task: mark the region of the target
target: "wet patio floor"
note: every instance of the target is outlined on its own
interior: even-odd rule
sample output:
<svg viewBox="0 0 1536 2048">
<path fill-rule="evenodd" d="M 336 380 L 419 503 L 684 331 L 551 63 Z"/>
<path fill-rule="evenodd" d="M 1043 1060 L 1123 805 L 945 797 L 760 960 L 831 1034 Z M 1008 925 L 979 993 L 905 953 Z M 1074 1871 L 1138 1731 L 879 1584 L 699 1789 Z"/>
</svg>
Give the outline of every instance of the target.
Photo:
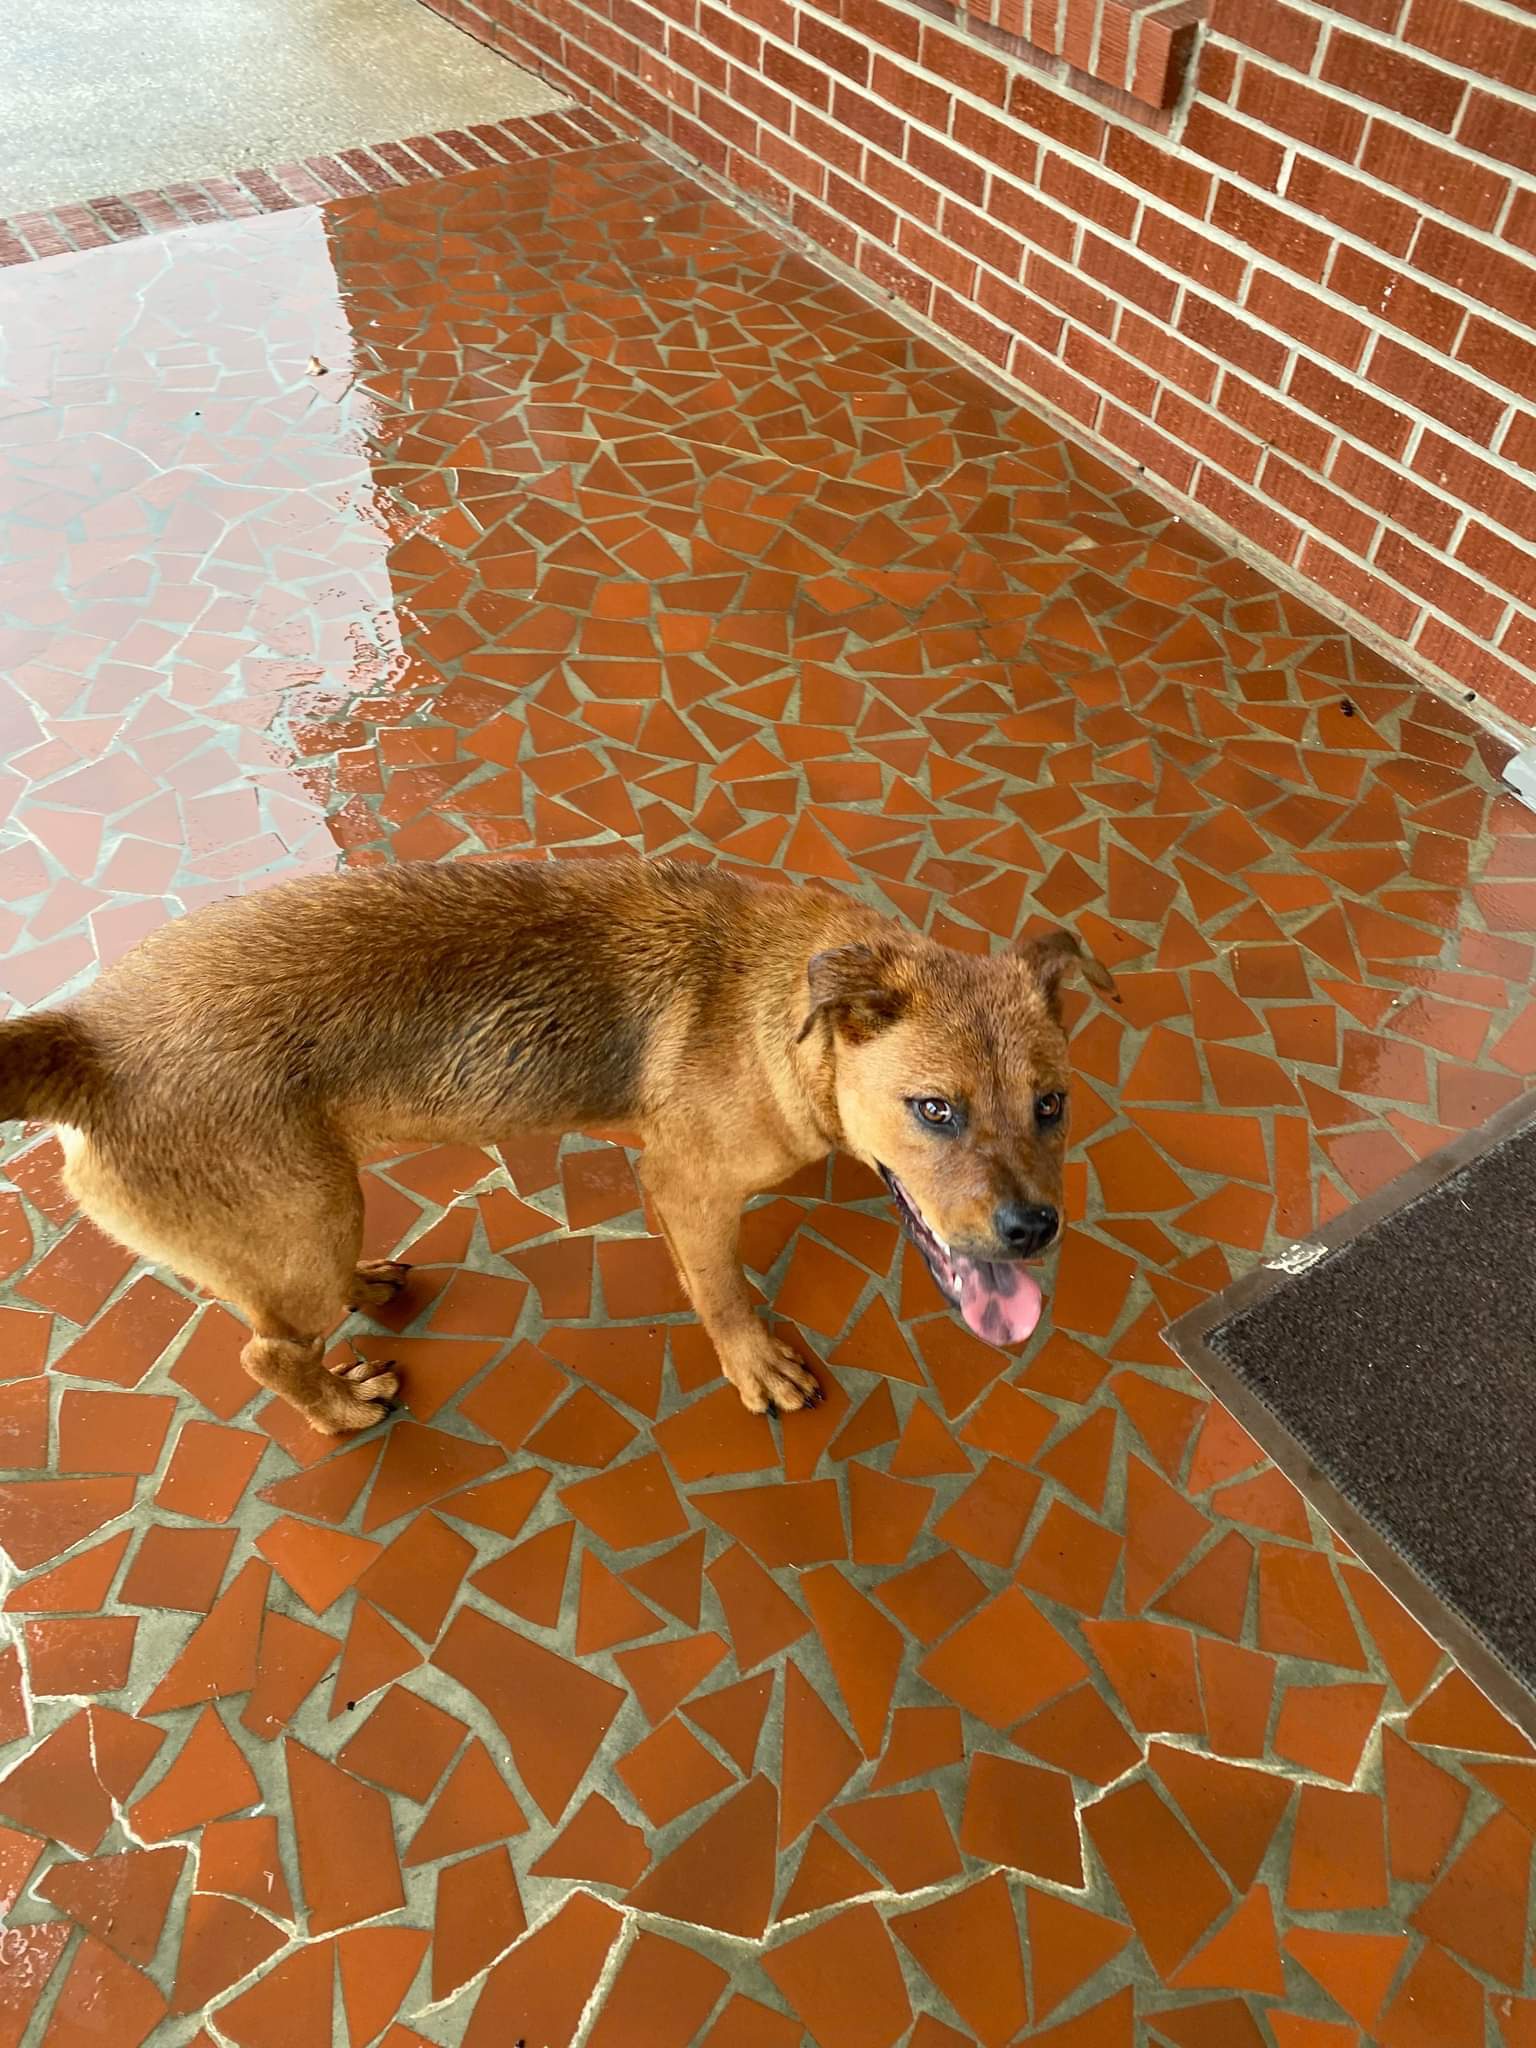
<svg viewBox="0 0 1536 2048">
<path fill-rule="evenodd" d="M 11 1560 L 0 1626 L 0 2042 L 470 2048 L 895 2048 L 1039 2041 L 1060 2048 L 1528 2048 L 1536 2039 L 1530 1900 L 1536 1756 L 1161 1345 L 1164 1322 L 1520 1093 L 1535 1067 L 1536 822 L 1498 789 L 1496 742 L 1040 422 L 636 146 L 624 143 L 33 264 L 0 275 L 0 986 L 18 1007 L 54 1001 L 168 915 L 302 869 L 489 852 L 670 853 L 851 891 L 962 948 L 1000 945 L 1034 919 L 1071 922 L 1120 976 L 1123 1010 L 1081 1009 L 1069 1234 L 1040 1333 L 1014 1356 L 981 1345 L 946 1312 L 868 1176 L 839 1159 L 754 1207 L 743 1240 L 761 1290 L 828 1367 L 826 1405 L 776 1425 L 744 1414 L 687 1316 L 617 1133 L 383 1161 L 370 1180 L 370 1250 L 418 1268 L 393 1327 L 349 1325 L 362 1352 L 401 1360 L 407 1405 L 386 1429 L 338 1448 L 250 1389 L 232 1317 L 100 1239 L 59 1194 L 52 1141 L 29 1133 L 0 1155 L 0 1544 Z"/>
</svg>

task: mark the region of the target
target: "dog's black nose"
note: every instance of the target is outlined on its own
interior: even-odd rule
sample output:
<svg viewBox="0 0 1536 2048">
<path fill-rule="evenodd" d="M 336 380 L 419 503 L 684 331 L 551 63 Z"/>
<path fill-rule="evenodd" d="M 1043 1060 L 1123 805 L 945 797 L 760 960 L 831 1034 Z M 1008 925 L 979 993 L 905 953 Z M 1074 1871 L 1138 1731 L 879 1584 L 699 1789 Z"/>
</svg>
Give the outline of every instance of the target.
<svg viewBox="0 0 1536 2048">
<path fill-rule="evenodd" d="M 1059 1222 L 1058 1211 L 1046 1205 L 1014 1202 L 1003 1204 L 996 1210 L 993 1221 L 999 1239 L 1012 1252 L 1022 1257 L 1028 1257 L 1045 1248 L 1056 1234 Z"/>
</svg>

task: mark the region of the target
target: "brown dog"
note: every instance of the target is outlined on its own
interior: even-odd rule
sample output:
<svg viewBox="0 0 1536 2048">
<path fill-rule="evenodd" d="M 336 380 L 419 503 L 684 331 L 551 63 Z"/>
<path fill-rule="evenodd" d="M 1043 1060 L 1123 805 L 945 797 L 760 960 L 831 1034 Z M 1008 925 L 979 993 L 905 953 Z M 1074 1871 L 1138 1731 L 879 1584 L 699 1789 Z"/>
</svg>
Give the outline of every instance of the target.
<svg viewBox="0 0 1536 2048">
<path fill-rule="evenodd" d="M 741 881 L 695 865 L 625 861 L 411 865 L 292 882 L 203 909 L 156 931 L 70 1007 L 0 1023 L 0 1117 L 58 1124 L 71 1193 L 105 1232 L 236 1305 L 253 1329 L 242 1362 L 324 1432 L 373 1423 L 398 1387 L 393 1371 L 366 1362 L 334 1375 L 322 1363 L 326 1337 L 344 1309 L 382 1305 L 401 1287 L 404 1266 L 361 1263 L 360 1160 L 387 1148 L 446 1141 L 481 1146 L 521 1132 L 621 1125 L 643 1136 L 642 1177 L 693 1305 L 748 1408 L 794 1410 L 817 1396 L 813 1374 L 755 1315 L 735 1247 L 743 1202 L 839 1146 L 877 1169 L 945 1295 L 981 1336 L 1020 1342 L 1038 1319 L 1042 1296 L 1024 1266 L 1058 1236 L 1069 1074 L 1058 987 L 1070 968 L 1112 995 L 1112 978 L 1061 931 L 994 958 L 972 958 L 906 931 L 845 898 Z"/>
</svg>

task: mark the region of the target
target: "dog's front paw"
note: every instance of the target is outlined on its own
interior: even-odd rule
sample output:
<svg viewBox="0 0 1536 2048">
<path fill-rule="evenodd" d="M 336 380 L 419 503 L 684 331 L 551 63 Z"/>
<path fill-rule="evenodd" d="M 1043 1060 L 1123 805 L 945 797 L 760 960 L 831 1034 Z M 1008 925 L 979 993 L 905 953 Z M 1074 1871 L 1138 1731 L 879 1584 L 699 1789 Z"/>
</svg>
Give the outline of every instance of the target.
<svg viewBox="0 0 1536 2048">
<path fill-rule="evenodd" d="M 816 1404 L 822 1392 L 814 1375 L 790 1346 L 759 1324 L 754 1334 L 734 1345 L 721 1361 L 726 1378 L 735 1386 L 746 1408 L 753 1413 L 786 1413 Z"/>
<path fill-rule="evenodd" d="M 398 1374 L 389 1365 L 360 1359 L 355 1363 L 336 1369 L 308 1419 L 316 1430 L 328 1434 L 350 1433 L 370 1427 L 386 1417 L 400 1386 Z"/>
</svg>

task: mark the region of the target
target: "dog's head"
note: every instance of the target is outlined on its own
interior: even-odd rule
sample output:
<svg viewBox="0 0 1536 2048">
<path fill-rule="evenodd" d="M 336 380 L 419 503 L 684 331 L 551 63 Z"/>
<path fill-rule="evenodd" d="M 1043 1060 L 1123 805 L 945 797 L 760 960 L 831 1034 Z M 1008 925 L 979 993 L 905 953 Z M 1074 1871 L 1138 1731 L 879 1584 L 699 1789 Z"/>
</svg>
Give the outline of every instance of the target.
<svg viewBox="0 0 1536 2048">
<path fill-rule="evenodd" d="M 1116 995 L 1112 975 L 1061 929 L 1000 955 L 973 957 L 918 937 L 847 946 L 818 954 L 808 963 L 809 1009 L 800 1037 L 828 1028 L 833 1052 L 836 1102 L 846 1148 L 882 1174 L 905 1227 L 945 1295 L 975 1333 L 998 1345 L 1023 1342 L 1038 1321 L 1043 1298 L 1024 1263 L 1045 1253 L 1060 1235 L 1064 1152 L 1070 1111 L 1067 1039 L 1061 1012 L 1061 983 L 1074 970 L 1107 996 Z"/>
</svg>

